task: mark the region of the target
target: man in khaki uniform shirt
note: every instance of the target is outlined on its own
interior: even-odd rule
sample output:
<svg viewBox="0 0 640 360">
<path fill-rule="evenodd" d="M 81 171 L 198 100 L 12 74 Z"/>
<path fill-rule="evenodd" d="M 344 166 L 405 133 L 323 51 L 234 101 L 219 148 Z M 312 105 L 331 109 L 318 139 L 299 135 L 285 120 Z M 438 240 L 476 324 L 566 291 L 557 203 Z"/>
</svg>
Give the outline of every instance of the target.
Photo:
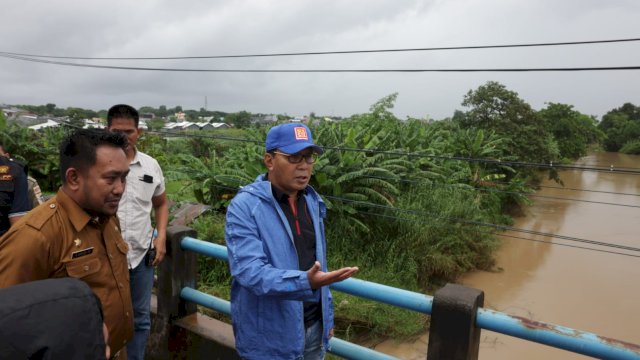
<svg viewBox="0 0 640 360">
<path fill-rule="evenodd" d="M 120 199 L 124 191 L 129 165 L 124 150 L 126 138 L 121 134 L 95 129 L 80 129 L 62 142 L 60 149 L 60 166 L 63 185 L 56 196 L 20 219 L 0 240 L 0 288 L 31 281 L 49 278 L 72 277 L 80 279 L 88 284 L 101 301 L 104 314 L 104 320 L 109 332 L 109 345 L 112 354 L 117 354 L 133 335 L 132 310 L 126 254 L 128 249 L 122 238 L 116 213 Z"/>
</svg>

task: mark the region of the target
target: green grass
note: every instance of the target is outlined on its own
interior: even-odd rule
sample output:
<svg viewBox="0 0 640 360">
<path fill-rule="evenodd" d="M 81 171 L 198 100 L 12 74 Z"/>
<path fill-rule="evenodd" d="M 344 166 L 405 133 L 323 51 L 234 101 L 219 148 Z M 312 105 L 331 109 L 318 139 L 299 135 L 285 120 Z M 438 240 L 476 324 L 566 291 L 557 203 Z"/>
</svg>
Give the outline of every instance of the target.
<svg viewBox="0 0 640 360">
<path fill-rule="evenodd" d="M 192 192 L 188 191 L 183 191 L 184 187 L 184 181 L 166 181 L 165 184 L 166 192 L 169 199 L 176 201 L 186 201 L 195 202 L 196 199 Z"/>
</svg>

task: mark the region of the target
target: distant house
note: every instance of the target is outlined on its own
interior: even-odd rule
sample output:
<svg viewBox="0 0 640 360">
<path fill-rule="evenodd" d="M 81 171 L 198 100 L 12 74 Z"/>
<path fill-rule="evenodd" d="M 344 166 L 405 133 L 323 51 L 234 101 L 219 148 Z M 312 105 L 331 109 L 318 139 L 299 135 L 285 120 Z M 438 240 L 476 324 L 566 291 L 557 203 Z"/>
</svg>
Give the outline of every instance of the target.
<svg viewBox="0 0 640 360">
<path fill-rule="evenodd" d="M 229 124 L 225 123 L 211 123 L 211 124 L 215 129 L 219 129 L 230 128 L 231 126 Z"/>
<path fill-rule="evenodd" d="M 197 123 L 198 127 L 199 125 L 200 130 L 213 130 L 214 128 L 215 127 L 211 124 L 207 122 L 202 122 L 204 123 Z"/>
<path fill-rule="evenodd" d="M 103 122 L 88 119 L 84 119 L 84 124 L 83 128 L 88 129 L 86 128 L 91 128 L 102 129 L 107 127 L 102 123 Z"/>
<path fill-rule="evenodd" d="M 183 112 L 179 112 L 174 114 L 178 122 L 184 122 L 186 119 L 186 114 Z"/>
<path fill-rule="evenodd" d="M 140 119 L 151 120 L 155 118 L 155 114 L 153 113 L 140 113 L 139 116 Z"/>
<path fill-rule="evenodd" d="M 297 123 L 305 123 L 305 124 L 309 122 L 309 118 L 307 115 L 304 115 L 300 116 L 294 116 L 294 117 L 289 119 L 288 121 L 290 122 Z"/>
<path fill-rule="evenodd" d="M 175 132 L 187 130 L 199 130 L 200 128 L 197 124 L 189 122 L 176 122 L 174 123 L 168 123 L 161 129 L 163 130 L 171 132 Z"/>
<path fill-rule="evenodd" d="M 183 122 L 176 122 L 172 123 L 167 123 L 162 129 L 163 131 L 172 132 L 176 132 L 190 130 L 210 130 L 222 128 L 229 128 L 230 126 L 225 123 L 211 123 L 203 122 L 199 123 Z"/>
<path fill-rule="evenodd" d="M 28 113 L 26 113 L 22 112 L 24 113 L 19 113 L 16 115 L 14 115 L 13 121 L 18 124 L 22 126 L 28 126 L 35 125 L 41 122 L 36 114 Z"/>
<path fill-rule="evenodd" d="M 24 111 L 16 108 L 3 108 L 2 110 L 6 118 L 12 118 L 14 117 L 21 112 L 23 112 Z"/>
<path fill-rule="evenodd" d="M 181 130 L 180 126 L 181 124 L 182 123 L 170 122 L 168 123 L 166 123 L 161 130 L 163 131 L 172 132 L 176 132 Z"/>
<path fill-rule="evenodd" d="M 272 115 L 256 115 L 252 116 L 251 121 L 251 123 L 256 124 L 272 124 L 278 121 L 277 115 L 276 115 L 270 114 Z"/>
<path fill-rule="evenodd" d="M 186 122 L 184 122 L 182 128 L 184 130 L 200 130 L 200 126 L 196 123 Z"/>
<path fill-rule="evenodd" d="M 32 130 L 40 130 L 45 128 L 56 127 L 60 126 L 61 125 L 57 122 L 50 119 L 48 119 L 45 123 L 29 126 L 28 128 Z"/>
</svg>

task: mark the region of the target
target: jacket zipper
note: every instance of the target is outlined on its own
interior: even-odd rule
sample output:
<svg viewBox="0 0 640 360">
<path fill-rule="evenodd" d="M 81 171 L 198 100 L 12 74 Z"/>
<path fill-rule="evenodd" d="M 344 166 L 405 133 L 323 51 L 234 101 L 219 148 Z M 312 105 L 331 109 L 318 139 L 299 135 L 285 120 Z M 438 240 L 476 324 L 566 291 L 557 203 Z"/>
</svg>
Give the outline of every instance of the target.
<svg viewBox="0 0 640 360">
<path fill-rule="evenodd" d="M 297 199 L 295 199 L 291 197 L 288 198 L 288 203 L 293 214 L 295 221 L 295 223 L 297 235 L 301 235 L 301 231 L 298 217 L 297 204 Z"/>
</svg>

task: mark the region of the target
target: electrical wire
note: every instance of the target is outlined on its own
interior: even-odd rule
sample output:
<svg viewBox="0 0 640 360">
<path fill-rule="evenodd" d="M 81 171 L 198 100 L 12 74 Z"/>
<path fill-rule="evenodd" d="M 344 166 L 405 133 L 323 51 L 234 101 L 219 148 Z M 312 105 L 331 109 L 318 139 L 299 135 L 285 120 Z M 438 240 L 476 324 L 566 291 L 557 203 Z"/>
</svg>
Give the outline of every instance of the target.
<svg viewBox="0 0 640 360">
<path fill-rule="evenodd" d="M 629 254 L 627 253 L 593 248 L 561 243 L 541 240 L 537 239 L 531 239 L 507 234 L 477 230 L 480 232 L 486 234 L 499 236 L 513 238 L 515 239 L 543 243 L 549 245 L 555 245 L 586 250 L 606 253 L 640 258 L 640 255 Z M 359 212 L 363 214 L 397 220 L 411 222 L 418 222 L 438 226 L 438 224 L 433 224 L 423 220 L 419 220 L 408 218 L 404 218 L 398 217 L 375 213 L 365 212 Z"/>
<path fill-rule="evenodd" d="M 496 227 L 502 230 L 509 230 L 519 232 L 523 232 L 536 235 L 558 238 L 571 241 L 580 241 L 602 246 L 608 246 L 609 243 L 606 243 L 583 239 L 547 233 L 535 232 L 531 230 L 519 229 L 500 225 L 485 223 L 479 223 L 475 225 L 486 226 L 491 226 Z M 502 192 L 510 194 L 533 196 L 550 199 L 559 200 L 577 201 L 589 203 L 601 204 L 627 207 L 638 208 L 640 206 L 623 204 L 601 202 L 577 199 L 569 199 L 538 195 L 514 192 L 500 191 Z M 362 203 L 376 207 L 382 207 L 389 210 L 398 211 L 408 211 L 408 210 L 368 203 L 325 195 L 325 197 L 348 202 Z M 219 136 L 218 139 L 230 140 L 235 141 L 241 140 L 243 141 L 261 144 L 262 142 L 254 140 L 233 138 L 229 137 Z M 622 245 L 611 244 L 612 246 L 627 250 L 640 251 L 640 248 L 626 247 Z M 211 137 L 206 135 L 192 134 L 196 137 L 210 138 Z M 456 221 L 461 221 L 468 222 L 468 220 L 456 219 Z M 490 191 L 494 189 L 486 189 L 486 191 Z M 385 178 L 377 178 L 380 179 L 385 180 Z M 403 180 L 407 182 L 412 180 Z M 431 216 L 435 214 L 427 214 Z"/>
<path fill-rule="evenodd" d="M 590 244 L 598 246 L 614 248 L 630 251 L 640 252 L 640 248 L 633 247 L 614 243 L 610 243 L 562 235 L 512 227 L 510 226 L 488 223 L 477 221 L 444 216 L 417 210 L 403 209 L 384 205 L 376 204 L 327 195 L 319 194 L 324 198 L 363 205 L 367 207 L 406 213 L 413 215 L 427 216 L 445 220 L 466 225 L 495 228 L 504 231 L 511 231 L 546 237 L 555 238 L 563 240 Z M 237 191 L 239 189 L 221 185 L 212 185 L 217 188 L 227 189 L 233 191 Z M 399 218 L 394 216 L 393 218 L 401 220 L 406 219 L 411 220 L 407 218 Z M 357 211 L 363 213 L 374 214 L 369 212 Z M 380 216 L 388 216 L 380 213 Z M 617 254 L 626 254 L 620 253 L 614 252 Z"/>
<path fill-rule="evenodd" d="M 468 189 L 474 191 L 487 192 L 530 197 L 543 198 L 541 199 L 579 202 L 606 205 L 635 208 L 640 208 L 640 206 L 636 205 L 606 202 L 589 200 L 559 197 L 544 195 L 539 195 L 531 193 L 511 191 L 481 187 L 474 187 L 469 184 Z M 383 180 L 390 180 L 403 183 L 424 184 L 424 181 L 415 180 L 399 179 L 387 177 L 378 177 L 369 175 L 365 175 L 362 177 Z M 457 188 L 456 184 L 450 184 L 430 183 L 429 186 L 434 187 L 442 187 Z M 501 184 L 507 184 L 506 182 Z"/>
<path fill-rule="evenodd" d="M 179 72 L 201 72 L 224 73 L 415 73 L 438 72 L 460 72 L 464 73 L 477 72 L 570 72 L 593 71 L 619 71 L 640 70 L 640 66 L 636 65 L 624 66 L 584 67 L 560 67 L 538 68 L 487 68 L 473 69 L 469 68 L 461 69 L 440 69 L 436 68 L 432 69 L 211 69 L 177 68 L 145 67 L 119 66 L 102 65 L 45 60 L 41 59 L 10 55 L 4 53 L 0 53 L 0 57 L 9 58 L 24 61 L 57 65 L 88 68 L 110 69 L 115 70 L 146 71 Z"/>
<path fill-rule="evenodd" d="M 491 164 L 505 166 L 515 166 L 550 169 L 575 170 L 614 173 L 620 173 L 636 175 L 640 175 L 640 168 L 619 168 L 612 165 L 609 167 L 591 167 L 571 165 L 534 163 L 517 161 L 505 161 L 501 160 L 450 156 L 434 155 L 423 153 L 391 151 L 385 150 L 352 148 L 329 146 L 322 146 L 326 150 L 335 150 L 342 151 L 361 152 L 373 154 L 382 154 L 396 156 L 404 156 L 418 158 L 429 158 L 441 160 L 453 160 Z M 146 132 L 160 136 L 183 137 L 193 137 L 215 139 L 221 139 L 233 141 L 248 142 L 263 144 L 262 141 L 230 137 L 224 137 L 216 135 L 206 135 L 182 133 L 182 134 L 157 131 L 150 131 Z"/>
<path fill-rule="evenodd" d="M 326 198 L 343 201 L 344 202 L 363 205 L 368 207 L 407 213 L 422 216 L 428 216 L 442 219 L 454 222 L 466 224 L 493 228 L 505 231 L 512 231 L 541 236 L 556 238 L 564 240 L 591 244 L 600 246 L 616 248 L 624 250 L 640 252 L 640 248 L 624 245 L 591 240 L 568 236 L 525 229 L 521 229 L 509 226 L 482 222 L 480 221 L 470 220 L 444 216 L 423 211 L 407 209 L 402 209 L 389 206 L 376 204 L 326 195 L 322 195 Z"/>
<path fill-rule="evenodd" d="M 457 46 L 439 47 L 406 48 L 396 49 L 356 50 L 334 51 L 295 52 L 283 53 L 252 54 L 232 55 L 216 55 L 194 56 L 154 57 L 87 57 L 59 56 L 5 52 L 0 52 L 2 54 L 17 56 L 39 58 L 71 59 L 78 60 L 173 60 L 206 59 L 241 58 L 264 57 L 298 56 L 321 55 L 365 54 L 378 53 L 411 52 L 458 50 L 495 49 L 504 48 L 541 47 L 557 46 L 582 45 L 633 42 L 640 41 L 640 38 L 628 38 L 624 39 L 617 39 L 563 42 L 553 42 L 514 44 L 490 45 Z"/>
<path fill-rule="evenodd" d="M 570 191 L 586 192 L 595 193 L 599 193 L 616 195 L 631 196 L 636 196 L 636 197 L 640 196 L 640 194 L 635 193 L 617 192 L 597 190 L 593 190 L 577 188 L 570 188 L 558 186 L 538 185 L 537 184 L 538 187 L 543 188 L 556 189 Z M 496 183 L 501 184 L 507 184 L 509 183 L 501 182 L 497 182 L 496 180 Z"/>
<path fill-rule="evenodd" d="M 574 170 L 631 174 L 636 175 L 640 175 L 640 168 L 617 168 L 612 165 L 608 167 L 578 166 L 574 165 L 554 164 L 551 161 L 549 164 L 502 160 L 496 159 L 488 159 L 452 156 L 434 155 L 419 153 L 406 153 L 394 151 L 390 151 L 371 149 L 362 149 L 324 146 L 325 149 L 360 152 L 379 154 L 384 154 L 400 156 L 429 158 L 445 160 L 456 160 L 489 164 L 504 166 L 511 166 L 530 167 L 546 169 L 551 169 Z"/>
<path fill-rule="evenodd" d="M 532 239 L 520 237 L 512 235 L 497 233 L 491 233 L 497 236 L 507 237 L 516 239 L 521 240 L 536 242 L 538 242 L 550 245 L 555 245 L 568 247 L 581 249 L 600 252 L 626 256 L 635 257 L 640 257 L 640 255 L 628 254 L 629 253 L 618 252 L 600 249 L 585 247 L 574 245 L 547 241 L 536 239 Z"/>
</svg>

